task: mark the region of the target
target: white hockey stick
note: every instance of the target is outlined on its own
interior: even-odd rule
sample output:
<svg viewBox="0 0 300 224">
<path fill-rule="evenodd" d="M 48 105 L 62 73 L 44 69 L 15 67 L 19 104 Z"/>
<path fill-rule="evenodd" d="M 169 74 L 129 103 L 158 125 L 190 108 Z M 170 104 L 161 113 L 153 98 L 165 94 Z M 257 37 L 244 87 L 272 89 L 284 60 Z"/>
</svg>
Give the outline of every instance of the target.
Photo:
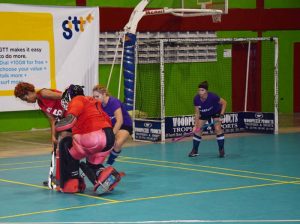
<svg viewBox="0 0 300 224">
<path fill-rule="evenodd" d="M 55 168 L 56 152 L 57 144 L 54 144 L 54 147 L 52 153 L 50 166 L 48 180 L 48 185 L 49 189 L 54 189 L 56 188 L 56 184 L 54 180 L 54 172 Z"/>
</svg>

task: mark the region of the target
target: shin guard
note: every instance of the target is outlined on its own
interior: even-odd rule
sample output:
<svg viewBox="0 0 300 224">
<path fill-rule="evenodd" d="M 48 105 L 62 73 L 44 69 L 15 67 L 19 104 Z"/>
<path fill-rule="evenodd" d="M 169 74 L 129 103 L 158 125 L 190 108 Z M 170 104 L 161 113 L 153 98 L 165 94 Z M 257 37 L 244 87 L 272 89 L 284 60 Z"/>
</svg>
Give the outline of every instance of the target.
<svg viewBox="0 0 300 224">
<path fill-rule="evenodd" d="M 110 166 L 105 168 L 100 172 L 100 173 L 97 178 L 97 181 L 95 185 L 94 186 L 94 192 L 99 192 L 97 193 L 102 194 L 113 190 L 117 185 L 120 181 L 122 176 L 123 176 L 126 174 L 117 172 L 112 166 Z"/>
<path fill-rule="evenodd" d="M 59 150 L 60 170 L 59 168 L 60 174 L 59 173 L 60 181 L 60 189 L 62 192 L 69 193 L 82 192 L 82 190 L 81 183 L 82 183 L 81 179 L 79 175 L 79 161 L 75 159 L 70 155 L 69 150 L 72 146 L 72 137 L 64 137 L 60 142 L 59 146 Z"/>
</svg>

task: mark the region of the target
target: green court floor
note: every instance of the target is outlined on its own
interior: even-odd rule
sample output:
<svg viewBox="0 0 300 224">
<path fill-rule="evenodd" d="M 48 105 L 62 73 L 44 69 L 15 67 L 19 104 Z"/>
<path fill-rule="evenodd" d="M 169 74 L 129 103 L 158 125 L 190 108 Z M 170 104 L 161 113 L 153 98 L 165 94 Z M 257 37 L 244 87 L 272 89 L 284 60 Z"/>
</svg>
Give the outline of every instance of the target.
<svg viewBox="0 0 300 224">
<path fill-rule="evenodd" d="M 39 222 L 64 223 L 68 222 L 89 223 L 197 223 L 205 222 L 214 223 L 281 223 L 300 222 L 300 133 L 273 135 L 257 135 L 227 138 L 225 144 L 226 158 L 218 158 L 217 144 L 215 140 L 204 140 L 200 146 L 200 156 L 192 158 L 186 157 L 192 146 L 192 142 L 183 142 L 160 144 L 151 144 L 125 148 L 115 165 L 118 171 L 124 171 L 126 175 L 114 191 L 108 194 L 101 196 L 94 194 L 91 184 L 86 180 L 88 186 L 85 194 L 65 194 L 49 190 L 40 184 L 47 178 L 50 161 L 50 155 L 4 158 L 0 158 L 0 189 L 1 197 L 0 222 Z"/>
</svg>

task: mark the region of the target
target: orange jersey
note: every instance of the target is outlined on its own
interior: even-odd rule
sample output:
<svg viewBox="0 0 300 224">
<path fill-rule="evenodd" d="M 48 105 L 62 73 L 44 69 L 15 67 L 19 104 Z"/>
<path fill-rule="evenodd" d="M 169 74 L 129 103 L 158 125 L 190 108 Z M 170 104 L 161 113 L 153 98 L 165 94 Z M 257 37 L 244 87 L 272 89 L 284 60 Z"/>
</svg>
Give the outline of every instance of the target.
<svg viewBox="0 0 300 224">
<path fill-rule="evenodd" d="M 83 96 L 75 96 L 70 102 L 68 106 L 68 109 L 67 114 L 71 114 L 78 118 L 75 124 L 72 129 L 72 133 L 75 134 L 83 134 L 95 131 L 112 126 L 110 119 L 106 113 L 102 110 L 102 107 L 100 103 L 91 97 Z"/>
</svg>

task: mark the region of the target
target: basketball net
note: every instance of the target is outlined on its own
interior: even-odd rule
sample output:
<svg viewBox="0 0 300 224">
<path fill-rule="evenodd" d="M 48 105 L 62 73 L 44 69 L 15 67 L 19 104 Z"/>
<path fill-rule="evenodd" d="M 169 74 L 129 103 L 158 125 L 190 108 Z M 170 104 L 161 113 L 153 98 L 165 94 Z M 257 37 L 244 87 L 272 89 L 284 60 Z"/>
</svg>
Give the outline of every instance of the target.
<svg viewBox="0 0 300 224">
<path fill-rule="evenodd" d="M 220 23 L 221 22 L 222 14 L 214 14 L 213 16 L 212 14 L 212 19 L 213 23 Z"/>
<path fill-rule="evenodd" d="M 222 14 L 223 13 L 215 13 L 217 14 L 212 14 L 212 19 L 213 23 L 219 23 L 221 22 Z M 214 8 L 213 4 L 210 2 L 206 2 L 208 3 L 203 3 L 201 6 L 201 8 L 212 9 Z"/>
</svg>

